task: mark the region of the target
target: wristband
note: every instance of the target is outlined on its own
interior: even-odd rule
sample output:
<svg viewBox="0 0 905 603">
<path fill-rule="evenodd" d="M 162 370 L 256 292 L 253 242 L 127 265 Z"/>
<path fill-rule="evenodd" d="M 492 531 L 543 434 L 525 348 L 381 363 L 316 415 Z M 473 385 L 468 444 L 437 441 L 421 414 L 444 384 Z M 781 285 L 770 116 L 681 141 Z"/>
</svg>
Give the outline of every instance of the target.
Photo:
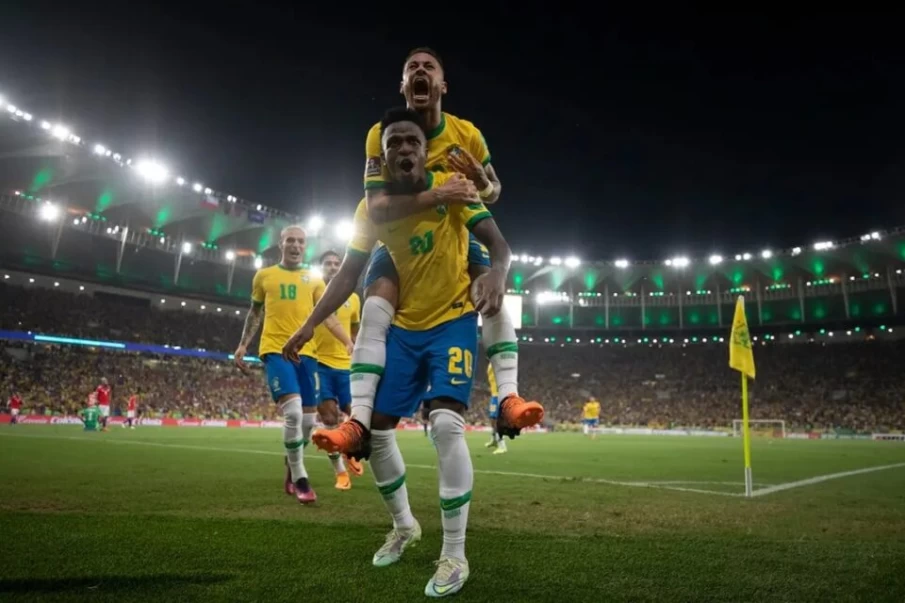
<svg viewBox="0 0 905 603">
<path fill-rule="evenodd" d="M 489 182 L 486 188 L 479 192 L 479 197 L 484 200 L 488 199 L 492 195 L 494 190 L 493 183 Z"/>
</svg>

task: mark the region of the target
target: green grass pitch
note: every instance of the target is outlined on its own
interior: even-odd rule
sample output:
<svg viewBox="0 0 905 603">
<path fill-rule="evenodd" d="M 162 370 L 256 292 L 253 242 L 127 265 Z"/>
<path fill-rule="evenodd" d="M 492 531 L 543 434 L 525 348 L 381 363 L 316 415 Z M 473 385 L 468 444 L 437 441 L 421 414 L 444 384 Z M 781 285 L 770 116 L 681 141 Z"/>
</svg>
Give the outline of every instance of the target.
<svg viewBox="0 0 905 603">
<path fill-rule="evenodd" d="M 593 441 L 576 434 L 527 435 L 510 443 L 510 453 L 493 457 L 484 447 L 487 434 L 468 436 L 476 471 L 467 547 L 472 573 L 459 601 L 661 601 L 905 601 L 905 445 L 897 442 L 754 440 L 754 478 L 759 497 L 743 499 L 741 441 L 730 438 L 602 436 Z M 347 492 L 335 491 L 328 459 L 309 447 L 305 458 L 320 500 L 315 507 L 302 507 L 282 492 L 283 470 L 279 429 L 114 428 L 108 433 L 83 433 L 78 427 L 21 425 L 0 427 L 0 599 L 58 601 L 421 601 L 441 544 L 435 451 L 421 432 L 400 433 L 412 508 L 424 527 L 424 540 L 396 565 L 378 570 L 369 561 L 391 525 L 368 472 Z"/>
</svg>

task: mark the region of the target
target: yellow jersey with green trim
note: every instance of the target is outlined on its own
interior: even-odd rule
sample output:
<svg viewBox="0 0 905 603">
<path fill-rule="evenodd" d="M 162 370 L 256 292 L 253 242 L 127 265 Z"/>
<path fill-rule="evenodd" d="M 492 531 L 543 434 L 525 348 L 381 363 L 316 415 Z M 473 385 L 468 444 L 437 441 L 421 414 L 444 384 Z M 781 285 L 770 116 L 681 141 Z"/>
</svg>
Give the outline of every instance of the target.
<svg viewBox="0 0 905 603">
<path fill-rule="evenodd" d="M 281 353 L 284 344 L 307 319 L 311 314 L 316 303 L 324 293 L 326 286 L 323 280 L 312 275 L 309 270 L 304 268 L 290 269 L 278 264 L 258 270 L 253 278 L 251 299 L 254 304 L 264 308 L 263 330 L 260 341 L 259 356 L 271 353 Z M 300 354 L 317 358 L 317 341 L 313 339 L 302 347 Z"/>
<path fill-rule="evenodd" d="M 315 337 L 318 362 L 334 369 L 351 370 L 351 357 L 348 353 L 344 344 L 335 337 L 325 325 L 321 324 L 316 327 Z M 334 314 L 345 332 L 352 338 L 352 328 L 360 323 L 361 306 L 359 296 L 355 292 Z"/>
<path fill-rule="evenodd" d="M 399 301 L 393 324 L 402 328 L 419 331 L 427 330 L 474 311 L 470 293 L 470 278 L 467 272 L 468 231 L 482 220 L 492 216 L 482 203 L 468 205 L 454 204 L 427 209 L 408 217 L 383 224 L 374 224 L 368 216 L 366 199 L 362 199 L 357 208 L 354 219 L 355 232 L 348 248 L 349 253 L 368 255 L 378 240 L 385 245 L 395 265 L 399 279 Z M 438 186 L 450 178 L 453 174 L 428 172 L 428 188 Z"/>
<path fill-rule="evenodd" d="M 593 400 L 586 403 L 583 408 L 583 419 L 599 419 L 600 411 L 600 404 L 597 400 Z"/>
<path fill-rule="evenodd" d="M 471 122 L 444 112 L 441 116 L 441 122 L 435 129 L 427 133 L 428 144 L 426 166 L 429 172 L 451 172 L 447 162 L 448 152 L 456 146 L 466 150 L 485 167 L 490 163 L 491 157 L 487 144 L 480 130 Z M 382 160 L 381 127 L 378 122 L 369 130 L 366 140 L 366 165 L 364 177 L 365 190 L 384 188 L 390 177 Z"/>
<path fill-rule="evenodd" d="M 487 375 L 490 391 L 492 397 L 498 397 L 498 388 L 495 376 L 492 365 L 488 364 Z"/>
</svg>

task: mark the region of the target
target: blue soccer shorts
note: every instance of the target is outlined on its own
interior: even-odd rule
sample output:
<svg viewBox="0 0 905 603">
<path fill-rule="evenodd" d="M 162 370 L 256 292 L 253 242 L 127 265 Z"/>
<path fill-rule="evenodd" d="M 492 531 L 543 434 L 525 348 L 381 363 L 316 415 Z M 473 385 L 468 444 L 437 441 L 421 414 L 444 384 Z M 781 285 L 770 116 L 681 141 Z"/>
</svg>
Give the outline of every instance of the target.
<svg viewBox="0 0 905 603">
<path fill-rule="evenodd" d="M 319 391 L 319 399 L 321 403 L 330 400 L 335 400 L 343 413 L 349 414 L 351 401 L 350 374 L 350 370 L 336 369 L 328 366 L 322 363 L 318 363 L 317 368 Z"/>
<path fill-rule="evenodd" d="M 366 289 L 374 282 L 383 276 L 398 284 L 398 275 L 390 253 L 384 245 L 381 245 L 371 254 L 362 287 Z M 473 235 L 469 233 L 468 264 L 489 267 L 491 266 L 489 252 L 486 247 L 477 240 Z"/>
<path fill-rule="evenodd" d="M 317 393 L 318 387 L 317 360 L 309 356 L 301 355 L 299 365 L 286 360 L 279 354 L 272 353 L 261 357 L 266 372 L 267 382 L 272 398 L 275 402 L 286 395 L 299 394 L 302 400 L 302 406 L 309 407 L 316 407 L 319 402 Z"/>
<path fill-rule="evenodd" d="M 470 313 L 425 331 L 407 330 L 394 325 L 389 329 L 387 341 L 387 365 L 376 393 L 374 411 L 391 417 L 412 417 L 425 399 L 425 393 L 429 387 L 428 400 L 447 398 L 468 406 L 473 380 L 478 344 L 477 313 Z"/>
<path fill-rule="evenodd" d="M 583 424 L 584 424 L 590 427 L 597 427 L 599 423 L 599 419 L 593 418 L 589 419 L 585 418 L 587 419 L 583 419 Z"/>
<path fill-rule="evenodd" d="M 489 418 L 494 419 L 498 418 L 499 408 L 499 401 L 497 396 L 492 396 L 490 399 L 488 412 L 489 414 Z"/>
</svg>

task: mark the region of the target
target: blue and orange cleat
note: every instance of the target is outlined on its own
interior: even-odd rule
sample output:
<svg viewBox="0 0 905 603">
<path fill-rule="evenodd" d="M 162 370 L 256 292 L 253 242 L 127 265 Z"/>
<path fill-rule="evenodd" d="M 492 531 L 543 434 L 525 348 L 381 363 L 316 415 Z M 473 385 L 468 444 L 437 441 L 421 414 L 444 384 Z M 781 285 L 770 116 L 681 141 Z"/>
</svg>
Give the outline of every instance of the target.
<svg viewBox="0 0 905 603">
<path fill-rule="evenodd" d="M 311 504 L 316 502 L 317 498 L 315 491 L 311 487 L 307 478 L 301 478 L 295 482 L 294 486 L 296 499 L 302 504 Z"/>
<path fill-rule="evenodd" d="M 344 422 L 335 428 L 319 429 L 312 434 L 312 440 L 318 448 L 328 453 L 340 453 L 351 459 L 357 460 L 368 459 L 371 452 L 370 433 L 363 425 L 353 418 Z"/>
<path fill-rule="evenodd" d="M 508 396 L 501 402 L 496 426 L 497 432 L 501 437 L 508 436 L 512 439 L 519 435 L 522 429 L 540 424 L 544 417 L 544 407 L 536 401 L 527 401 L 515 394 Z"/>
</svg>

